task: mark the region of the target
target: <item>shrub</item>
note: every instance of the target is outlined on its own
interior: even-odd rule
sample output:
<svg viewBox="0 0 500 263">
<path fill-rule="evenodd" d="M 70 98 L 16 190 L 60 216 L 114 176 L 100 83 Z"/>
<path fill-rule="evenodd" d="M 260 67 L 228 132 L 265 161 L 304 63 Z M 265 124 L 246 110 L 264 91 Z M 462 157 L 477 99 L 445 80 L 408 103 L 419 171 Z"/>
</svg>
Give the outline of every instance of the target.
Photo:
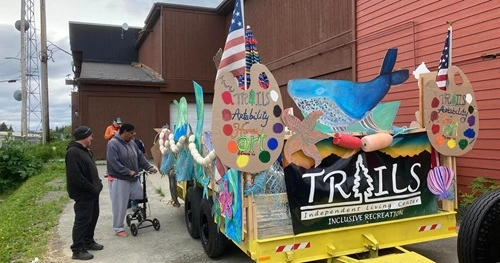
<svg viewBox="0 0 500 263">
<path fill-rule="evenodd" d="M 12 189 L 32 176 L 39 172 L 42 166 L 42 161 L 35 156 L 32 151 L 33 147 L 32 146 L 28 146 L 22 141 L 7 139 L 3 143 L 3 145 L 0 149 L 0 192 Z"/>
<path fill-rule="evenodd" d="M 462 200 L 460 203 L 460 207 L 464 208 L 468 206 L 474 202 L 478 197 L 488 192 L 493 190 L 500 189 L 500 181 L 495 180 L 487 178 L 480 177 L 476 177 L 478 178 L 473 179 L 469 186 L 467 187 L 471 189 L 471 193 L 461 193 L 460 198 L 461 196 Z"/>
<path fill-rule="evenodd" d="M 68 142 L 67 140 L 56 140 L 46 144 L 41 144 L 33 145 L 33 154 L 40 160 L 44 163 L 51 161 L 56 161 L 62 159 L 64 159 L 65 155 L 66 149 Z"/>
</svg>

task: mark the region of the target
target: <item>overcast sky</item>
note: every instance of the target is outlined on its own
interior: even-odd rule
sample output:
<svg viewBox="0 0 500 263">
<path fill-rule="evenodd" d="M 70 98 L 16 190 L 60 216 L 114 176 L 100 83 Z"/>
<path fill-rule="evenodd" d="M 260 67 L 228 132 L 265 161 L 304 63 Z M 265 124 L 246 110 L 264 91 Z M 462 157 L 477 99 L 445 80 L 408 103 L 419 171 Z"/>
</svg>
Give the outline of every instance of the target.
<svg viewBox="0 0 500 263">
<path fill-rule="evenodd" d="M 84 22 L 112 25 L 121 25 L 125 23 L 132 27 L 143 27 L 145 19 L 155 2 L 163 2 L 210 7 L 217 7 L 222 0 L 102 0 L 98 1 L 84 0 L 46 0 L 47 35 L 49 54 L 52 50 L 52 58 L 48 63 L 49 115 L 50 129 L 71 124 L 71 118 L 70 107 L 72 86 L 65 85 L 65 79 L 73 77 L 71 63 L 72 57 L 65 52 L 71 53 L 69 43 L 69 21 Z M 5 122 L 8 126 L 12 125 L 14 131 L 21 131 L 21 102 L 14 99 L 14 92 L 21 89 L 20 74 L 20 60 L 12 59 L 6 59 L 6 57 L 15 57 L 20 58 L 20 32 L 14 27 L 15 21 L 20 20 L 21 8 L 21 0 L 2 0 L 0 4 L 0 123 Z M 40 0 L 33 0 L 35 8 L 35 27 L 37 31 L 38 51 L 40 51 Z M 40 123 L 41 119 L 31 112 L 29 130 L 41 129 Z M 41 89 L 40 85 L 32 81 L 32 90 L 39 86 L 38 93 Z M 32 108 L 41 103 L 34 101 Z M 12 79 L 18 80 L 17 82 L 9 83 Z M 35 109 L 40 116 L 40 109 Z M 37 68 L 41 69 L 40 61 Z M 40 94 L 34 96 L 40 98 Z"/>
</svg>

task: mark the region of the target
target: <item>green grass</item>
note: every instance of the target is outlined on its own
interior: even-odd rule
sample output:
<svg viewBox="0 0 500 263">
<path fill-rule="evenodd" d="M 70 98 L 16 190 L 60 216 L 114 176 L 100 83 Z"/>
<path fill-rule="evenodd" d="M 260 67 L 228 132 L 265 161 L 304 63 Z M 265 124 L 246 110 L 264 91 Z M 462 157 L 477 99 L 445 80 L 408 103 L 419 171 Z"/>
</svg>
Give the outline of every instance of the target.
<svg viewBox="0 0 500 263">
<path fill-rule="evenodd" d="M 160 188 L 162 187 L 157 187 L 159 188 L 155 188 L 157 194 L 158 194 L 162 197 L 166 196 L 165 195 L 162 189 Z"/>
<path fill-rule="evenodd" d="M 41 258 L 46 252 L 51 235 L 65 204 L 68 202 L 65 179 L 65 167 L 63 163 L 57 164 L 48 164 L 42 169 L 41 173 L 30 178 L 18 189 L 8 194 L 4 193 L 0 199 L 0 242 L 0 262 L 30 262 L 33 258 L 37 257 Z"/>
</svg>

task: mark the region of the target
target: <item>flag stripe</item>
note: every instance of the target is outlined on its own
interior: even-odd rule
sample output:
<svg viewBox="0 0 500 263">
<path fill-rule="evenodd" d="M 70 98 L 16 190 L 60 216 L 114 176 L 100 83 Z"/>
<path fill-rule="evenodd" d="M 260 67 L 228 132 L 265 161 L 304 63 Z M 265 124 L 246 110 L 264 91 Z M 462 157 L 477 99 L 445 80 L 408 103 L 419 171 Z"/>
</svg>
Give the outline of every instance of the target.
<svg viewBox="0 0 500 263">
<path fill-rule="evenodd" d="M 226 49 L 228 50 L 225 50 L 222 57 L 221 56 L 221 60 L 223 60 L 227 59 L 232 56 L 237 55 L 241 55 L 245 56 L 245 49 L 244 45 L 239 45 Z"/>
<path fill-rule="evenodd" d="M 228 65 L 234 65 L 230 68 L 233 69 L 240 67 L 243 67 L 240 65 L 242 64 L 237 61 L 234 61 L 240 59 L 245 56 L 243 55 L 240 52 L 229 57 L 225 60 L 221 60 L 221 62 L 219 66 L 221 71 L 227 70 L 228 69 Z"/>
<path fill-rule="evenodd" d="M 223 72 L 231 72 L 235 78 L 236 77 L 243 74 L 246 66 L 245 55 L 245 38 L 243 6 L 243 0 L 236 0 L 235 3 L 232 19 L 225 45 L 223 54 L 222 54 L 216 77 L 216 78 Z"/>
<path fill-rule="evenodd" d="M 441 55 L 440 61 L 438 67 L 438 72 L 436 78 L 436 84 L 440 90 L 446 90 L 448 77 L 447 73 L 448 73 L 449 64 L 451 57 L 451 31 L 451 27 L 449 27 L 448 30 L 447 35 L 443 49 Z"/>
</svg>

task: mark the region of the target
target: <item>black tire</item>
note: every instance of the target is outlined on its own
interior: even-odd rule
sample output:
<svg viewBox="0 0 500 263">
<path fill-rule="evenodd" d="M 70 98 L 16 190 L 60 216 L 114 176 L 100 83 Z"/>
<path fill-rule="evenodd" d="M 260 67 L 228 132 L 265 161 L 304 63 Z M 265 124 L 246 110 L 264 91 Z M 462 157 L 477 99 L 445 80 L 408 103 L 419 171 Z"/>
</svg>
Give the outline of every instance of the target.
<svg viewBox="0 0 500 263">
<path fill-rule="evenodd" d="M 212 209 L 213 203 L 212 198 L 208 199 L 202 199 L 200 207 L 200 228 L 201 242 L 205 252 L 210 258 L 218 258 L 223 255 L 226 249 L 227 243 L 227 238 L 222 232 L 218 231 L 218 225 L 214 222 L 212 214 Z"/>
<path fill-rule="evenodd" d="M 130 214 L 129 213 L 126 217 L 126 222 L 128 227 L 129 226 L 130 227 L 132 219 L 132 215 Z"/>
<path fill-rule="evenodd" d="M 486 193 L 471 204 L 460 225 L 457 242 L 457 246 L 458 258 L 460 263 L 491 263 L 500 262 L 500 190 Z"/>
<path fill-rule="evenodd" d="M 202 189 L 194 186 L 188 188 L 186 195 L 185 202 L 185 220 L 187 229 L 192 238 L 197 239 L 200 237 L 199 226 L 199 214 L 200 204 L 202 197 Z"/>
<path fill-rule="evenodd" d="M 136 224 L 134 223 L 132 223 L 130 227 L 132 235 L 135 236 L 137 236 L 138 232 L 138 228 Z"/>
<path fill-rule="evenodd" d="M 147 219 L 146 212 L 145 208 L 143 207 L 137 209 L 139 209 L 137 216 L 137 217 L 139 221 L 140 222 L 141 222 Z"/>
<path fill-rule="evenodd" d="M 141 212 L 137 213 L 136 217 L 139 223 L 143 221 L 145 218 L 143 218 L 141 213 L 139 213 Z"/>
<path fill-rule="evenodd" d="M 154 228 L 157 232 L 160 228 L 160 223 L 158 219 L 156 218 L 154 218 L 152 222 Z"/>
</svg>

